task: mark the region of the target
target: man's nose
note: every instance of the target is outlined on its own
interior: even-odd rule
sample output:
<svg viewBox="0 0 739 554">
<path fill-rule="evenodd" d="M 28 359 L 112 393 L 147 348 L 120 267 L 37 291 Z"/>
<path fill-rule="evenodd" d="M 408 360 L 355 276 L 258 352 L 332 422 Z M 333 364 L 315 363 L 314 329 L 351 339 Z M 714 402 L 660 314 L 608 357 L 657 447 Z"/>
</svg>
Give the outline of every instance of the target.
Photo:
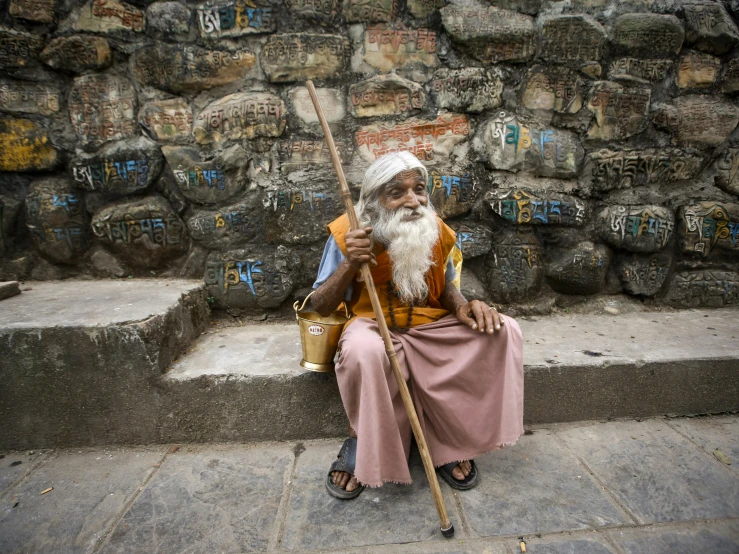
<svg viewBox="0 0 739 554">
<path fill-rule="evenodd" d="M 417 209 L 420 205 L 420 203 L 417 196 L 413 190 L 410 190 L 406 193 L 403 204 L 405 208 L 413 209 Z"/>
</svg>

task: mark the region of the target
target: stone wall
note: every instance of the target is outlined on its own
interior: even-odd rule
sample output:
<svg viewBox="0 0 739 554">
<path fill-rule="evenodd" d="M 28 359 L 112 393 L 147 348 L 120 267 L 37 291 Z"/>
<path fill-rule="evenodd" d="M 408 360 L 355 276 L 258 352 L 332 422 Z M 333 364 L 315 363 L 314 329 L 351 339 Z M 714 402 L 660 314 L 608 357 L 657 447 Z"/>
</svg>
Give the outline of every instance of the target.
<svg viewBox="0 0 739 554">
<path fill-rule="evenodd" d="M 205 2 L 90 0 L 5 0 L 0 19 L 0 280 L 146 276 L 204 278 L 214 307 L 251 311 L 284 307 L 311 285 L 326 237 L 325 224 L 343 211 L 335 177 L 304 80 L 315 80 L 352 185 L 356 188 L 367 165 L 385 152 L 408 149 L 430 167 L 429 192 L 438 212 L 456 229 L 465 258 L 464 289 L 477 296 L 514 305 L 552 306 L 557 299 L 617 293 L 672 306 L 723 306 L 739 302 L 739 108 L 738 1 L 684 0 L 467 1 L 421 0 L 221 0 Z"/>
</svg>

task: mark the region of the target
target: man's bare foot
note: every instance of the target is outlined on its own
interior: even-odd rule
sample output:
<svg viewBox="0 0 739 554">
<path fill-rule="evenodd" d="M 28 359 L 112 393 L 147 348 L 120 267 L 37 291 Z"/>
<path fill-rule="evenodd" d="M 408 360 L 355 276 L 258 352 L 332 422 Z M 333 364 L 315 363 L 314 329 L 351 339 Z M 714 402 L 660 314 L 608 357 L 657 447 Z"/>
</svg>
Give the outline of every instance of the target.
<svg viewBox="0 0 739 554">
<path fill-rule="evenodd" d="M 471 470 L 471 461 L 463 461 L 458 464 L 452 471 L 452 475 L 457 481 L 462 481 L 470 474 Z"/>
<path fill-rule="evenodd" d="M 356 478 L 350 474 L 345 472 L 334 471 L 336 472 L 332 472 L 332 480 L 333 484 L 338 486 L 348 492 L 352 492 L 358 488 L 359 484 Z"/>
</svg>

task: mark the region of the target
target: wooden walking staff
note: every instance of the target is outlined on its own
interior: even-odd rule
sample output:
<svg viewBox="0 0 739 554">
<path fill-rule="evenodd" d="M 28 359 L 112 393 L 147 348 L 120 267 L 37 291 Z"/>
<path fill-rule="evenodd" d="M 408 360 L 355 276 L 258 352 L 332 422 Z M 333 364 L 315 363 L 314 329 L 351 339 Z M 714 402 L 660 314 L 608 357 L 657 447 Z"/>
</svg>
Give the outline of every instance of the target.
<svg viewBox="0 0 739 554">
<path fill-rule="evenodd" d="M 368 264 L 364 263 L 361 267 L 361 274 L 368 291 L 378 325 L 393 372 L 420 452 L 440 521 L 440 528 L 443 536 L 449 538 L 454 535 L 454 528 L 448 516 L 433 464 L 428 449 L 409 390 L 401 372 L 379 299 Z M 328 145 L 332 161 L 337 174 L 351 230 L 355 230 L 359 228 L 358 220 L 355 212 L 349 187 L 345 177 L 330 129 L 324 115 L 312 81 L 308 80 L 306 83 Z"/>
</svg>

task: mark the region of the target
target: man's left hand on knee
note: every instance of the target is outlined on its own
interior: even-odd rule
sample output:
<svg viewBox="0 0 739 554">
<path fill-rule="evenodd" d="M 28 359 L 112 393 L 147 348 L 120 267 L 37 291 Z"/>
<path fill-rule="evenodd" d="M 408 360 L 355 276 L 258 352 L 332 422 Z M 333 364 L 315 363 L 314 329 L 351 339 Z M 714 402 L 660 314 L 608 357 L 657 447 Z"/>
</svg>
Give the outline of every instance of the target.
<svg viewBox="0 0 739 554">
<path fill-rule="evenodd" d="M 459 306 L 456 311 L 457 318 L 472 329 L 491 334 L 499 330 L 504 323 L 502 316 L 493 308 L 478 300 L 473 300 Z"/>
</svg>

